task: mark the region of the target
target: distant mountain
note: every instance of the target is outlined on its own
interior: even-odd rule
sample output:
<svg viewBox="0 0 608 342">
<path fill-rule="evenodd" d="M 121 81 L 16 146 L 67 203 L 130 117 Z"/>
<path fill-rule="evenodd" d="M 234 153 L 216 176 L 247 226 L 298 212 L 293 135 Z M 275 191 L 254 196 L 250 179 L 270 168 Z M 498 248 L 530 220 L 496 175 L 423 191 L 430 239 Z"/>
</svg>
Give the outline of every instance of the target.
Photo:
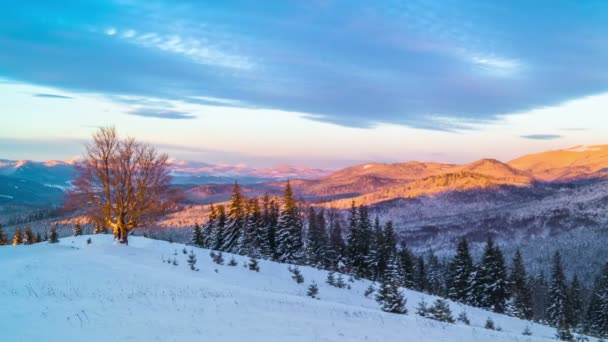
<svg viewBox="0 0 608 342">
<path fill-rule="evenodd" d="M 568 149 L 550 151 L 534 154 L 524 156 L 511 161 L 507 164 L 517 169 L 528 172 L 538 179 L 543 181 L 558 182 L 566 182 L 586 179 L 599 178 L 608 178 L 608 145 L 602 145 L 598 146 L 578 146 Z"/>
</svg>

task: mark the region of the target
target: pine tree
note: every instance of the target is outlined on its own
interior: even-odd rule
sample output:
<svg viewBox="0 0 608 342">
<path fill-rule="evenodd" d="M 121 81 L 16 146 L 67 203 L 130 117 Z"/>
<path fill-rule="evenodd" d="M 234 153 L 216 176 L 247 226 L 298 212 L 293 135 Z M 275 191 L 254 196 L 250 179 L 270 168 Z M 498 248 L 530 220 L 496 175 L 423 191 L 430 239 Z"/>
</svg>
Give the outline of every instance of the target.
<svg viewBox="0 0 608 342">
<path fill-rule="evenodd" d="M 585 325 L 585 332 L 594 336 L 602 338 L 608 338 L 608 262 L 604 268 L 601 275 L 597 279 L 594 286 L 590 300 Z"/>
<path fill-rule="evenodd" d="M 494 322 L 491 318 L 487 318 L 486 322 L 484 327 L 487 329 L 492 330 L 496 330 Z"/>
<path fill-rule="evenodd" d="M 512 265 L 510 278 L 512 298 L 513 298 L 512 304 L 513 308 L 512 313 L 516 317 L 527 320 L 532 320 L 533 314 L 532 291 L 528 282 L 528 276 L 525 267 L 523 258 L 519 250 L 517 250 L 512 261 Z"/>
<path fill-rule="evenodd" d="M 455 322 L 452 316 L 452 313 L 450 308 L 448 302 L 442 299 L 437 299 L 432 306 L 428 309 L 428 313 L 427 317 L 441 322 L 453 323 Z"/>
<path fill-rule="evenodd" d="M 427 268 L 428 280 L 428 292 L 433 295 L 445 295 L 445 287 L 444 268 L 439 259 L 432 251 L 428 258 Z"/>
<path fill-rule="evenodd" d="M 328 211 L 329 231 L 329 239 L 326 254 L 327 266 L 330 270 L 337 271 L 342 271 L 340 265 L 342 264 L 346 251 L 346 244 L 343 237 L 343 233 L 341 224 L 338 218 L 338 212 L 333 208 Z"/>
<path fill-rule="evenodd" d="M 547 316 L 549 324 L 555 327 L 559 327 L 562 324 L 567 324 L 567 287 L 560 254 L 556 252 L 553 258 L 553 262 L 551 280 L 548 292 L 549 307 L 547 309 Z"/>
<path fill-rule="evenodd" d="M 326 283 L 330 285 L 331 286 L 335 286 L 335 272 L 331 271 L 328 274 L 326 281 Z"/>
<path fill-rule="evenodd" d="M 230 200 L 228 206 L 227 219 L 223 244 L 221 249 L 226 252 L 233 253 L 239 253 L 241 246 L 238 245 L 240 237 L 244 232 L 245 220 L 244 200 L 237 182 L 235 182 Z"/>
<path fill-rule="evenodd" d="M 21 245 L 23 242 L 23 236 L 22 232 L 20 228 L 17 228 L 15 231 L 12 241 L 12 245 Z"/>
<path fill-rule="evenodd" d="M 375 292 L 375 289 L 374 284 L 370 284 L 366 289 L 364 292 L 364 296 L 367 298 Z"/>
<path fill-rule="evenodd" d="M 400 285 L 406 288 L 412 289 L 416 289 L 415 272 L 415 258 L 410 251 L 407 246 L 403 242 L 397 256 L 398 260 L 398 273 L 399 281 Z"/>
<path fill-rule="evenodd" d="M 370 269 L 371 273 L 371 279 L 375 281 L 381 280 L 383 276 L 385 265 L 383 265 L 384 232 L 380 224 L 379 218 L 380 217 L 376 216 L 374 222 L 373 230 L 371 238 L 370 247 L 367 263 Z"/>
<path fill-rule="evenodd" d="M 35 242 L 38 243 L 42 242 L 42 238 L 40 232 L 38 232 L 36 233 Z"/>
<path fill-rule="evenodd" d="M 190 250 L 187 261 L 191 270 L 194 271 L 198 271 L 198 269 L 196 267 L 196 263 L 197 261 L 196 256 L 193 251 L 194 250 Z"/>
<path fill-rule="evenodd" d="M 319 268 L 325 267 L 327 263 L 327 249 L 328 243 L 325 219 L 324 218 L 324 213 L 322 209 L 317 213 L 313 207 L 310 207 L 308 211 L 308 230 L 306 248 L 306 260 L 309 265 Z"/>
<path fill-rule="evenodd" d="M 59 241 L 58 236 L 57 229 L 56 225 L 52 225 L 54 226 L 51 226 L 50 232 L 48 240 L 50 244 L 58 243 Z"/>
<path fill-rule="evenodd" d="M 583 311 L 583 305 L 582 290 L 577 275 L 574 275 L 571 283 L 568 289 L 567 304 L 567 314 L 566 321 L 568 325 L 572 327 L 577 328 L 581 322 L 580 318 L 581 318 Z"/>
<path fill-rule="evenodd" d="M 401 292 L 398 284 L 397 277 L 396 261 L 392 260 L 387 264 L 389 265 L 384 278 L 377 292 L 376 297 L 377 302 L 381 305 L 381 309 L 386 312 L 401 314 L 407 314 L 406 301 Z"/>
<path fill-rule="evenodd" d="M 246 222 L 245 229 L 245 236 L 246 238 L 244 243 L 246 246 L 244 253 L 251 256 L 258 257 L 262 256 L 262 247 L 264 243 L 264 223 L 260 203 L 258 198 L 254 198 L 249 200 Z"/>
<path fill-rule="evenodd" d="M 293 278 L 296 282 L 296 283 L 300 284 L 304 282 L 304 278 L 298 266 L 291 266 L 287 269 L 292 273 L 292 280 Z"/>
<path fill-rule="evenodd" d="M 106 234 L 108 229 L 101 224 L 98 223 L 94 225 L 93 235 L 94 234 Z"/>
<path fill-rule="evenodd" d="M 429 309 L 424 297 L 423 297 L 419 303 L 417 305 L 415 313 L 420 316 L 423 317 L 427 318 L 429 314 Z"/>
<path fill-rule="evenodd" d="M 73 236 L 81 236 L 83 234 L 83 230 L 81 225 L 79 224 L 81 223 L 76 223 L 73 230 Z"/>
<path fill-rule="evenodd" d="M 308 286 L 307 296 L 311 297 L 316 299 L 318 295 L 319 291 L 319 289 L 316 283 L 313 281 L 309 287 Z"/>
<path fill-rule="evenodd" d="M 290 183 L 288 180 L 283 197 L 283 206 L 280 213 L 277 232 L 276 236 L 277 240 L 277 252 L 279 261 L 286 263 L 298 263 L 302 258 L 303 247 L 302 236 L 302 222 L 300 218 L 299 212 Z"/>
<path fill-rule="evenodd" d="M 250 258 L 248 265 L 249 270 L 257 272 L 261 271 L 260 270 L 258 260 L 255 258 Z"/>
<path fill-rule="evenodd" d="M 35 243 L 35 236 L 30 227 L 28 226 L 27 226 L 23 235 L 23 239 L 22 244 L 26 245 L 30 245 Z"/>
<path fill-rule="evenodd" d="M 0 246 L 9 244 L 8 243 L 8 239 L 6 235 L 4 234 L 1 223 L 0 225 Z"/>
<path fill-rule="evenodd" d="M 277 256 L 276 245 L 276 232 L 278 223 L 280 208 L 279 204 L 274 199 L 270 199 L 269 195 L 265 194 L 262 201 L 262 229 L 261 254 L 268 259 L 275 260 Z"/>
<path fill-rule="evenodd" d="M 227 265 L 233 267 L 238 265 L 238 263 L 235 259 L 234 256 L 231 256 L 231 258 Z"/>
<path fill-rule="evenodd" d="M 205 245 L 203 237 L 202 232 L 201 226 L 197 223 L 196 223 L 193 230 L 191 240 L 191 244 L 197 247 L 204 247 Z"/>
<path fill-rule="evenodd" d="M 467 303 L 468 294 L 468 290 L 470 287 L 470 280 L 472 279 L 473 267 L 473 262 L 469 250 L 467 241 L 463 238 L 458 245 L 456 255 L 449 266 L 447 286 L 448 298 L 463 303 Z"/>
<path fill-rule="evenodd" d="M 427 292 L 429 285 L 428 277 L 426 269 L 426 265 L 423 256 L 418 256 L 417 260 L 414 277 L 415 286 L 414 289 L 420 292 Z"/>
<path fill-rule="evenodd" d="M 502 253 L 499 248 L 495 246 L 492 239 L 488 239 L 481 262 L 474 273 L 471 285 L 471 303 L 479 307 L 491 310 L 498 313 L 505 313 L 507 306 L 507 302 L 509 298 L 509 284 L 507 276 L 507 272 Z"/>
<path fill-rule="evenodd" d="M 568 325 L 565 321 L 563 321 L 557 326 L 556 338 L 561 341 L 574 341 L 574 336 L 571 331 L 569 326 Z"/>
<path fill-rule="evenodd" d="M 465 311 L 462 311 L 457 318 L 458 321 L 466 325 L 470 325 L 470 321 Z"/>
</svg>

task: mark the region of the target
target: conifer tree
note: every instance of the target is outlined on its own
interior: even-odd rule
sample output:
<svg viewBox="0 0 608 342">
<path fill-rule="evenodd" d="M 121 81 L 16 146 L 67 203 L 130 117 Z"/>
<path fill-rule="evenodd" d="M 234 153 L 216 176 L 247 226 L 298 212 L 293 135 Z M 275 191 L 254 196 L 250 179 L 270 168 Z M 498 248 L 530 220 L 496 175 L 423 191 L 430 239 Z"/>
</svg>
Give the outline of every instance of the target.
<svg viewBox="0 0 608 342">
<path fill-rule="evenodd" d="M 194 250 L 190 250 L 187 261 L 189 266 L 192 271 L 198 271 L 198 269 L 196 267 L 196 263 L 197 261 L 196 256 L 193 251 Z"/>
<path fill-rule="evenodd" d="M 42 242 L 42 238 L 40 232 L 38 232 L 36 233 L 35 242 L 38 243 Z"/>
<path fill-rule="evenodd" d="M 4 234 L 1 223 L 0 225 L 0 246 L 9 244 L 8 243 L 8 239 L 6 235 Z"/>
<path fill-rule="evenodd" d="M 50 244 L 58 243 L 59 241 L 56 225 L 52 225 L 50 231 L 49 237 L 48 240 Z"/>
<path fill-rule="evenodd" d="M 444 268 L 439 259 L 432 251 L 428 258 L 427 268 L 428 280 L 428 292 L 433 295 L 438 295 L 445 296 L 445 285 Z"/>
<path fill-rule="evenodd" d="M 279 205 L 274 199 L 270 199 L 269 195 L 265 194 L 262 201 L 262 236 L 261 253 L 265 258 L 273 260 L 276 259 L 276 231 L 278 223 L 279 211 Z"/>
<path fill-rule="evenodd" d="M 420 316 L 423 317 L 427 318 L 429 314 L 429 308 L 424 298 L 424 296 L 419 303 L 417 305 L 415 313 Z"/>
<path fill-rule="evenodd" d="M 458 245 L 456 255 L 449 266 L 447 286 L 448 298 L 463 303 L 467 303 L 468 291 L 472 277 L 473 269 L 473 262 L 469 250 L 467 241 L 463 238 Z"/>
<path fill-rule="evenodd" d="M 29 226 L 27 226 L 25 230 L 23 235 L 23 239 L 22 244 L 26 245 L 30 245 L 35 243 L 35 236 L 34 234 Z"/>
<path fill-rule="evenodd" d="M 239 185 L 235 182 L 230 200 L 228 205 L 227 216 L 227 220 L 225 229 L 225 233 L 223 241 L 222 250 L 231 253 L 237 253 L 241 250 L 238 244 L 240 236 L 244 232 L 245 220 L 245 213 L 244 202 Z"/>
<path fill-rule="evenodd" d="M 15 231 L 12 241 L 12 245 L 21 245 L 23 242 L 23 236 L 22 232 L 20 228 L 17 228 Z"/>
<path fill-rule="evenodd" d="M 411 289 L 416 289 L 415 270 L 415 258 L 405 243 L 402 244 L 397 256 L 398 257 L 399 281 L 402 286 Z"/>
<path fill-rule="evenodd" d="M 297 263 L 303 258 L 302 223 L 290 183 L 288 180 L 283 197 L 282 209 L 280 213 L 277 232 L 276 234 L 278 261 L 286 263 Z"/>
<path fill-rule="evenodd" d="M 347 255 L 348 259 L 348 268 L 351 274 L 358 278 L 370 278 L 371 274 L 369 265 L 368 265 L 372 232 L 371 224 L 368 213 L 367 207 L 362 205 L 357 209 L 353 200 L 351 207 L 349 222 L 349 231 L 347 247 L 348 251 Z"/>
<path fill-rule="evenodd" d="M 384 233 L 380 224 L 379 216 L 376 216 L 374 222 L 373 230 L 371 238 L 370 247 L 367 263 L 370 268 L 371 274 L 371 280 L 377 281 L 381 279 L 384 271 L 385 265 L 383 265 L 383 257 Z"/>
<path fill-rule="evenodd" d="M 519 250 L 517 250 L 512 261 L 512 265 L 510 277 L 512 299 L 512 314 L 517 317 L 522 319 L 531 320 L 533 315 L 532 291 L 528 282 L 528 276 L 525 267 L 523 258 Z"/>
<path fill-rule="evenodd" d="M 307 296 L 311 297 L 316 299 L 318 295 L 319 291 L 317 284 L 313 281 L 309 287 L 308 286 Z"/>
<path fill-rule="evenodd" d="M 585 325 L 585 332 L 594 336 L 602 338 L 608 338 L 608 262 L 604 268 L 601 275 L 597 278 L 590 300 Z"/>
<path fill-rule="evenodd" d="M 260 257 L 262 254 L 262 248 L 264 236 L 264 224 L 260 204 L 258 198 L 249 199 L 245 229 L 245 238 L 243 243 L 245 246 L 243 252 L 247 255 L 256 257 Z"/>
<path fill-rule="evenodd" d="M 414 277 L 415 286 L 414 289 L 421 292 L 427 292 L 429 284 L 428 277 L 426 269 L 426 265 L 423 257 L 419 256 L 417 259 Z"/>
<path fill-rule="evenodd" d="M 329 270 L 337 271 L 340 270 L 340 266 L 343 262 L 347 248 L 343 236 L 342 226 L 338 217 L 337 211 L 333 208 L 328 211 L 329 231 L 329 238 L 326 256 Z"/>
<path fill-rule="evenodd" d="M 335 281 L 336 283 L 335 277 L 335 273 L 334 271 L 330 271 L 329 273 L 328 271 L 328 277 L 327 275 L 326 283 L 331 286 L 335 286 Z"/>
<path fill-rule="evenodd" d="M 498 313 L 505 313 L 507 306 L 507 302 L 509 298 L 509 285 L 506 268 L 501 250 L 495 246 L 493 241 L 490 237 L 486 245 L 482 259 L 473 276 L 473 281 L 471 284 L 471 295 L 472 304 L 482 308 L 488 309 Z"/>
<path fill-rule="evenodd" d="M 561 259 L 560 253 L 556 252 L 553 258 L 551 281 L 549 285 L 548 295 L 549 305 L 547 309 L 547 317 L 549 324 L 555 327 L 559 327 L 563 324 L 567 324 L 567 287 Z"/>
<path fill-rule="evenodd" d="M 303 283 L 304 282 L 304 278 L 298 266 L 291 266 L 287 269 L 292 273 L 292 279 L 293 279 L 299 284 Z"/>
<path fill-rule="evenodd" d="M 574 275 L 571 283 L 568 289 L 567 316 L 567 324 L 573 328 L 577 328 L 581 322 L 581 318 L 583 311 L 583 305 L 582 290 L 577 275 Z"/>
<path fill-rule="evenodd" d="M 384 278 L 377 292 L 376 297 L 377 302 L 381 305 L 381 309 L 386 312 L 400 314 L 407 314 L 406 301 L 401 292 L 398 283 L 396 275 L 397 271 L 395 267 L 396 263 L 395 261 L 391 260 Z"/>
<path fill-rule="evenodd" d="M 322 209 L 317 213 L 313 207 L 308 208 L 308 230 L 306 248 L 306 260 L 309 265 L 319 268 L 325 267 L 326 264 L 327 250 L 328 243 L 327 238 L 326 225 L 324 217 L 324 213 Z"/>
<path fill-rule="evenodd" d="M 462 311 L 457 318 L 458 321 L 461 322 L 466 325 L 470 325 L 470 321 L 465 311 Z"/>
<path fill-rule="evenodd" d="M 254 257 L 252 258 L 250 258 L 248 265 L 249 270 L 257 272 L 261 271 L 260 270 L 258 260 Z"/>
<path fill-rule="evenodd" d="M 428 310 L 427 317 L 441 322 L 454 323 L 455 321 L 452 315 L 451 309 L 450 308 L 448 302 L 442 299 L 437 299 L 434 303 Z"/>
<path fill-rule="evenodd" d="M 82 225 L 81 227 L 80 223 L 76 223 L 73 230 L 73 236 L 80 236 L 83 234 Z"/>
<path fill-rule="evenodd" d="M 223 250 L 224 241 L 225 241 L 227 219 L 225 207 L 224 205 L 215 206 L 213 215 L 210 216 L 209 231 L 210 231 L 208 244 L 210 249 L 217 250 Z"/>
<path fill-rule="evenodd" d="M 191 244 L 198 247 L 204 247 L 205 245 L 201 227 L 197 222 L 194 227 L 191 239 Z"/>
</svg>

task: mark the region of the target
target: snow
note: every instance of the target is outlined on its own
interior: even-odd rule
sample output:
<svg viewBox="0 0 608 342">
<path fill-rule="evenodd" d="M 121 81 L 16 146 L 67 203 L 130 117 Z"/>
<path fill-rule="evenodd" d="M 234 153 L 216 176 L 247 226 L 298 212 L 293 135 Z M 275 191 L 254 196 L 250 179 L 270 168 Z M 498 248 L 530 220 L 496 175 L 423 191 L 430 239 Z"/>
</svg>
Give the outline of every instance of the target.
<svg viewBox="0 0 608 342">
<path fill-rule="evenodd" d="M 183 251 L 184 245 L 131 236 L 129 246 L 113 244 L 111 235 L 95 235 L 61 239 L 59 244 L 44 243 L 27 246 L 0 246 L 0 317 L 4 341 L 212 341 L 216 342 L 227 341 L 427 341 L 537 341 L 554 340 L 555 329 L 451 303 L 454 318 L 465 309 L 472 326 L 440 323 L 414 315 L 416 304 L 423 298 L 430 304 L 435 298 L 412 291 L 405 291 L 409 316 L 383 313 L 373 298 L 365 298 L 363 294 L 370 283 L 366 281 L 354 281 L 350 290 L 331 287 L 325 283 L 327 272 L 300 266 L 305 282 L 300 285 L 292 280 L 287 265 L 261 260 L 259 274 L 242 266 L 249 258 L 236 256 L 239 266 L 216 265 L 212 262 L 208 250 L 186 247 L 196 253 L 198 272 L 190 271 Z M 307 288 L 313 280 L 319 285 L 319 300 L 306 297 Z M 489 316 L 502 331 L 487 330 L 482 327 Z M 534 336 L 523 336 L 522 332 L 528 324 Z M 174 266 L 162 261 L 175 258 L 180 265 Z M 226 265 L 232 255 L 224 254 Z M 90 237 L 92 244 L 85 243 Z"/>
</svg>

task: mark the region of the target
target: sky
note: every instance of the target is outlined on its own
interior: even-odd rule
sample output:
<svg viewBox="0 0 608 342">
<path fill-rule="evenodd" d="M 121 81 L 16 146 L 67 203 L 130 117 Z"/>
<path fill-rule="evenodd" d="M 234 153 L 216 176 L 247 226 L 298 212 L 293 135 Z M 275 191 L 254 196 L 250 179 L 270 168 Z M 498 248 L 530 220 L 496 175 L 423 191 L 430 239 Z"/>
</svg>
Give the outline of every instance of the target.
<svg viewBox="0 0 608 342">
<path fill-rule="evenodd" d="M 389 162 L 420 160 L 465 163 L 487 156 L 505 161 L 526 153 L 576 146 L 608 143 L 608 2 L 601 0 L 476 1 L 446 0 L 331 1 L 327 0 L 289 1 L 74 0 L 34 1 L 8 3 L 0 14 L 0 159 L 64 159 L 83 154 L 83 144 L 98 127 L 112 125 L 121 133 L 151 143 L 175 159 L 257 166 L 292 164 L 322 168 L 335 168 L 368 161 Z"/>
</svg>

